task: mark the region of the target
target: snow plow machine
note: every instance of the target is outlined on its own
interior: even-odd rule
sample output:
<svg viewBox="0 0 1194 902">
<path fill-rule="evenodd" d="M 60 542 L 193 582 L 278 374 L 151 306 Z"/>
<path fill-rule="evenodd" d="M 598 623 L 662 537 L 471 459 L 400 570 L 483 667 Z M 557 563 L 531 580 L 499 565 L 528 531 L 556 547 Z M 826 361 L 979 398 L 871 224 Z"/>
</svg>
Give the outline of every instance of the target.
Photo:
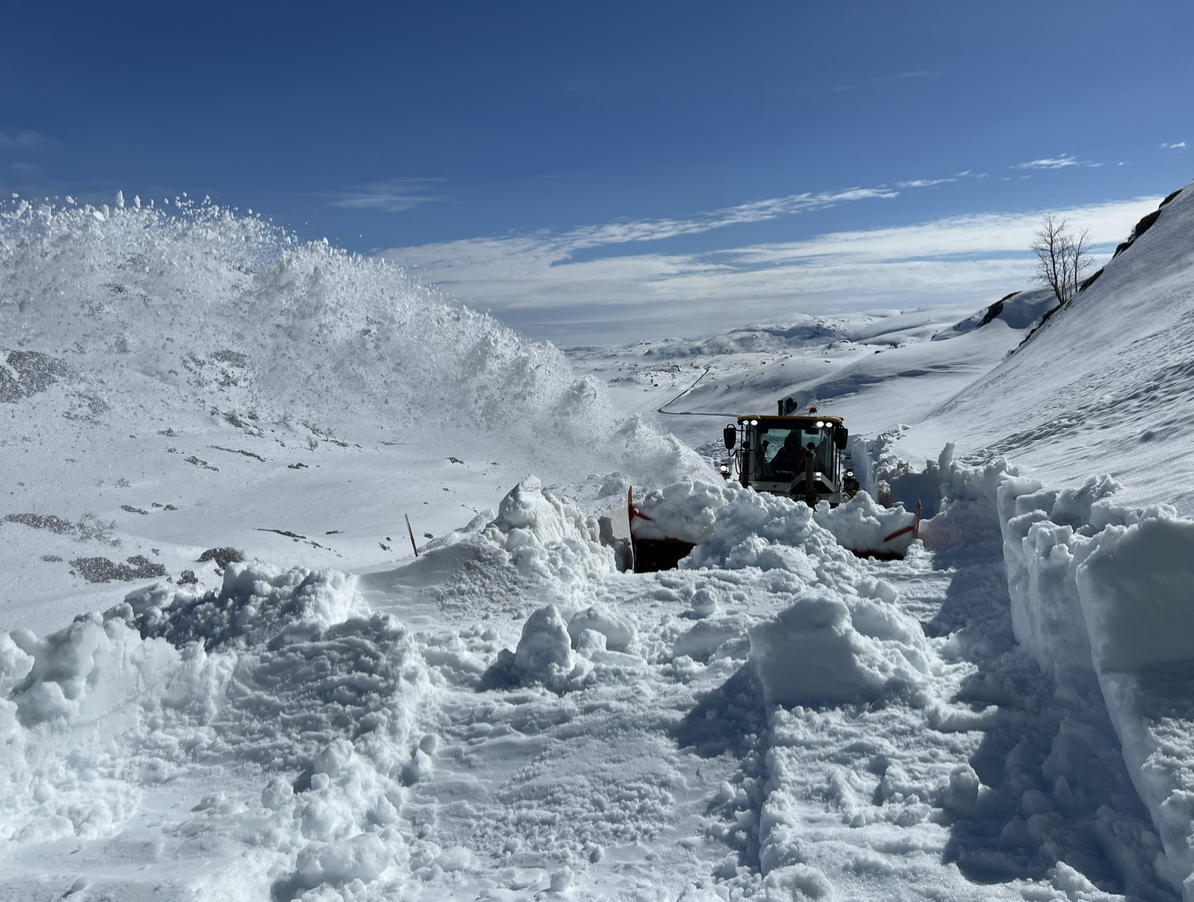
<svg viewBox="0 0 1194 902">
<path fill-rule="evenodd" d="M 830 510 L 850 501 L 861 490 L 848 451 L 849 433 L 841 417 L 822 415 L 812 405 L 802 415 L 791 397 L 779 401 L 777 415 L 742 415 L 723 429 L 723 440 L 729 457 L 720 467 L 723 478 L 759 492 L 787 496 L 804 503 L 815 510 L 820 502 L 827 502 Z M 687 537 L 663 535 L 651 514 L 635 505 L 632 489 L 627 498 L 633 570 L 640 573 L 671 569 L 699 543 L 692 534 Z M 900 559 L 919 532 L 921 513 L 919 502 L 914 516 L 906 511 L 878 509 L 885 514 L 876 522 L 881 530 L 870 539 L 856 540 L 860 530 L 851 526 L 841 531 L 850 535 L 844 544 L 860 556 Z M 872 521 L 875 505 L 868 499 Z"/>
</svg>

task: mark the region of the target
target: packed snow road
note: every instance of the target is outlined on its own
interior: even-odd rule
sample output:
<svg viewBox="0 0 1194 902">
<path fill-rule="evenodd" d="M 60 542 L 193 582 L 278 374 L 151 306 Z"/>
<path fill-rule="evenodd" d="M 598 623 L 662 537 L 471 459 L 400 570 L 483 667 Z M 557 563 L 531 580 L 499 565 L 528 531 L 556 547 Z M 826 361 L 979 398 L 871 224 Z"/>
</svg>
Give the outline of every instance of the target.
<svg viewBox="0 0 1194 902">
<path fill-rule="evenodd" d="M 724 505 L 714 535 L 674 572 L 640 575 L 618 572 L 615 555 L 577 507 L 528 478 L 490 512 L 407 563 L 346 579 L 338 574 L 233 564 L 220 594 L 159 588 L 132 593 L 124 605 L 41 640 L 24 630 L 0 638 L 3 886 L 11 897 L 313 899 L 802 899 L 1176 899 L 1152 865 L 1160 850 L 1094 681 L 1056 683 L 1014 639 L 999 524 L 983 498 L 960 499 L 929 525 L 930 552 L 917 546 L 904 562 L 867 562 L 844 551 L 801 504 L 744 492 Z M 62 877 L 61 856 L 74 856 L 85 878 Z"/>
</svg>

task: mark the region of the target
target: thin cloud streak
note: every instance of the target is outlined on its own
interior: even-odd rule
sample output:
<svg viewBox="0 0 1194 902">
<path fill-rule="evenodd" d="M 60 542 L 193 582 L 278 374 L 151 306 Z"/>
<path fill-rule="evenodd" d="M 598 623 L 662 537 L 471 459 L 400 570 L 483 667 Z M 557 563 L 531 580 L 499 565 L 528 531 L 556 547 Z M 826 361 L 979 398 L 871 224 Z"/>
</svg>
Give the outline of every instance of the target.
<svg viewBox="0 0 1194 902">
<path fill-rule="evenodd" d="M 50 139 L 34 130 L 23 130 L 11 135 L 0 130 L 0 147 L 37 148 L 55 143 Z"/>
<path fill-rule="evenodd" d="M 1082 161 L 1069 154 L 1062 154 L 1053 158 L 1046 158 L 1017 164 L 1010 168 L 1019 169 L 1052 170 L 1073 167 L 1099 168 L 1103 164 L 1092 161 Z"/>
<path fill-rule="evenodd" d="M 955 177 L 954 178 L 924 179 L 897 182 L 896 187 L 903 189 L 908 189 L 924 187 L 931 187 L 943 184 L 954 183 L 959 180 Z M 961 175 L 966 175 L 966 172 Z"/>
<path fill-rule="evenodd" d="M 429 195 L 425 193 L 428 189 L 428 183 L 440 180 L 397 181 L 376 183 L 335 195 L 335 199 L 329 202 L 330 206 L 386 212 L 404 212 L 425 203 L 450 201 L 448 197 Z"/>
<path fill-rule="evenodd" d="M 555 240 L 563 259 L 574 251 L 612 245 L 659 240 L 681 236 L 698 234 L 729 226 L 773 220 L 783 216 L 829 208 L 841 203 L 873 199 L 889 199 L 897 197 L 899 192 L 891 189 L 858 187 L 838 192 L 805 193 L 735 205 L 686 219 L 649 220 L 584 227 L 565 233 Z"/>
</svg>

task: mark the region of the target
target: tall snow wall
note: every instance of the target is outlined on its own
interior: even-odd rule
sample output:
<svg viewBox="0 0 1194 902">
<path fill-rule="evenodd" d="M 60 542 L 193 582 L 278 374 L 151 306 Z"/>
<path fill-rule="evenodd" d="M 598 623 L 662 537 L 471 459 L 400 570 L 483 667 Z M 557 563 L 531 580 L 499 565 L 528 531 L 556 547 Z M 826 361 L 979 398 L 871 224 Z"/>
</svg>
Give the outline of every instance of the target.
<svg viewBox="0 0 1194 902">
<path fill-rule="evenodd" d="M 943 455 L 944 510 L 923 532 L 927 544 L 949 545 L 957 533 L 971 533 L 996 516 L 1001 532 L 1015 638 L 1060 686 L 1097 684 L 1121 743 L 1124 760 L 1139 796 L 1148 809 L 1164 850 L 1154 867 L 1189 902 L 1194 902 L 1194 521 L 1178 517 L 1172 506 L 1160 505 L 1138 510 L 1116 505 L 1114 496 L 1119 487 L 1110 477 L 1091 478 L 1075 489 L 1047 490 L 1040 481 L 1021 477 L 1004 460 L 981 469 L 956 466 Z"/>
</svg>

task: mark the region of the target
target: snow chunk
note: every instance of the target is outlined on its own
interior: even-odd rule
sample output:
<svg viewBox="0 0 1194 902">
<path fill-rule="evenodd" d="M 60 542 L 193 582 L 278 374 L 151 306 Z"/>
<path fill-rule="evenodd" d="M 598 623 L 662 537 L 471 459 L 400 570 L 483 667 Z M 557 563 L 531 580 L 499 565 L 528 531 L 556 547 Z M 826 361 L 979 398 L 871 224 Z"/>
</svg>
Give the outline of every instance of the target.
<svg viewBox="0 0 1194 902">
<path fill-rule="evenodd" d="M 356 879 L 367 881 L 375 880 L 386 868 L 391 859 L 380 837 L 373 833 L 362 833 L 349 839 L 332 843 L 312 842 L 299 853 L 297 860 L 297 871 L 290 885 L 297 889 L 311 889 L 324 884 L 342 886 Z"/>
<path fill-rule="evenodd" d="M 593 630 L 605 636 L 607 649 L 614 651 L 626 651 L 635 638 L 636 632 L 634 621 L 630 616 L 616 614 L 601 604 L 595 604 L 575 614 L 569 621 L 567 628 L 574 644 L 584 630 Z"/>
<path fill-rule="evenodd" d="M 535 682 L 541 683 L 554 691 L 561 692 L 576 687 L 589 671 L 589 663 L 574 653 L 568 627 L 556 606 L 548 605 L 534 612 L 525 623 L 516 650 L 503 649 L 492 667 L 486 672 L 481 684 L 483 689 L 504 688 Z"/>
<path fill-rule="evenodd" d="M 25 678 L 32 668 L 34 659 L 21 648 L 7 632 L 0 631 L 0 698 L 6 698 L 15 686 Z"/>
<path fill-rule="evenodd" d="M 791 864 L 771 870 L 764 881 L 764 899 L 768 902 L 784 900 L 806 900 L 834 899 L 836 895 L 831 882 L 821 870 L 813 866 L 804 864 Z"/>
<path fill-rule="evenodd" d="M 570 670 L 573 663 L 571 640 L 567 627 L 555 605 L 548 605 L 532 614 L 524 625 L 515 655 L 515 662 L 519 669 L 530 675 L 536 675 L 554 668 Z"/>
</svg>

